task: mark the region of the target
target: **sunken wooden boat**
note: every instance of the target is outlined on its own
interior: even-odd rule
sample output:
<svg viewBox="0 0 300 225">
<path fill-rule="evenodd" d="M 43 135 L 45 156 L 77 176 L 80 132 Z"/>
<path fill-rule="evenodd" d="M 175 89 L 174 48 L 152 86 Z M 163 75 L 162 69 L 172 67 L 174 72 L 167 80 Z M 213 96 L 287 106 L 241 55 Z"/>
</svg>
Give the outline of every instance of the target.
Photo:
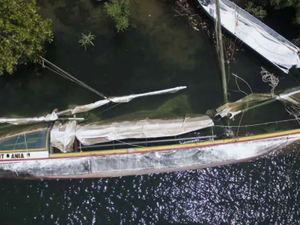
<svg viewBox="0 0 300 225">
<path fill-rule="evenodd" d="M 281 131 L 269 133 L 263 132 L 255 126 L 249 126 L 248 130 L 242 131 L 242 127 L 238 127 L 238 131 L 233 132 L 234 128 L 216 124 L 208 115 L 192 115 L 181 118 L 165 119 L 149 119 L 129 121 L 109 121 L 81 122 L 80 118 L 63 119 L 58 117 L 67 113 L 75 114 L 88 111 L 113 101 L 125 102 L 136 97 L 165 93 L 172 93 L 182 89 L 181 87 L 154 92 L 106 99 L 94 103 L 81 106 L 59 112 L 55 111 L 45 117 L 27 118 L 16 118 L 12 119 L 0 118 L 0 122 L 15 124 L 14 129 L 6 128 L 0 132 L 0 178 L 33 179 L 62 179 L 108 177 L 143 174 L 194 169 L 225 165 L 251 160 L 284 148 L 300 139 L 300 129 L 293 129 L 289 126 L 282 128 Z M 275 96 L 270 94 L 253 94 L 236 102 L 223 105 L 217 109 L 218 116 L 223 117 L 229 115 L 234 116 L 255 105 L 272 100 L 278 100 L 295 104 L 300 94 L 300 88 L 296 88 L 296 90 L 292 89 Z M 226 129 L 233 131 L 232 135 L 226 135 Z M 293 127 L 298 128 L 298 123 L 295 118 Z"/>
<path fill-rule="evenodd" d="M 243 42 L 285 73 L 289 73 L 289 70 L 293 67 L 300 68 L 299 48 L 295 45 L 246 11 L 241 8 L 234 3 L 228 0 L 219 0 L 220 4 L 220 14 L 222 27 Z M 212 19 L 216 20 L 217 17 L 216 12 L 216 4 L 215 0 L 198 0 L 198 1 L 203 9 Z"/>
<path fill-rule="evenodd" d="M 57 122 L 53 125 L 43 124 L 23 127 L 14 131 L 1 133 L 0 148 L 0 178 L 29 179 L 63 179 L 109 177 L 165 172 L 203 168 L 224 165 L 252 160 L 285 147 L 300 139 L 300 129 L 291 130 L 266 134 L 246 136 L 237 138 L 226 138 L 213 134 L 214 127 L 202 129 L 168 138 L 131 138 L 130 135 L 137 136 L 138 123 L 143 124 L 150 122 L 151 126 L 147 128 L 150 133 L 156 133 L 155 136 L 159 136 L 160 131 L 149 128 L 157 125 L 156 121 L 136 121 L 134 125 L 127 121 L 128 126 L 136 128 L 134 132 L 122 132 L 127 137 L 121 141 L 111 140 L 116 133 L 104 136 L 101 131 L 104 125 L 106 127 L 105 131 L 114 129 L 120 125 L 124 131 L 124 123 L 102 124 L 97 123 L 80 125 L 73 121 L 66 124 Z M 180 130 L 179 123 L 186 128 L 192 124 L 210 120 L 205 116 L 184 118 L 181 122 L 172 120 L 159 121 L 161 130 L 163 128 L 162 123 L 173 126 L 172 131 Z M 91 134 L 84 136 L 92 131 L 95 135 L 91 138 Z M 77 130 L 68 128 L 79 126 Z M 198 129 L 193 124 L 192 129 Z M 56 138 L 61 135 L 60 141 Z M 210 130 L 211 135 L 207 135 Z"/>
<path fill-rule="evenodd" d="M 233 117 L 250 109 L 268 102 L 279 101 L 291 107 L 289 112 L 296 116 L 293 126 L 282 127 L 278 132 L 267 133 L 256 126 L 245 126 L 245 130 L 240 126 L 236 128 L 215 124 L 216 119 L 205 115 L 191 115 L 179 118 L 131 120 L 123 121 L 104 121 L 86 122 L 77 116 L 108 104 L 116 104 L 127 103 L 136 98 L 173 93 L 183 90 L 186 86 L 178 87 L 138 94 L 116 97 L 107 97 L 93 89 L 93 91 L 105 99 L 61 111 L 56 110 L 45 116 L 29 118 L 0 118 L 0 123 L 11 124 L 0 130 L 0 178 L 31 179 L 63 179 L 108 177 L 143 174 L 203 168 L 230 164 L 254 159 L 289 146 L 300 139 L 300 131 L 298 122 L 300 115 L 300 87 L 282 92 L 278 94 L 252 94 L 235 102 L 228 103 L 216 109 L 217 117 Z M 81 85 L 83 83 L 44 59 L 44 61 L 63 72 L 69 79 Z"/>
</svg>

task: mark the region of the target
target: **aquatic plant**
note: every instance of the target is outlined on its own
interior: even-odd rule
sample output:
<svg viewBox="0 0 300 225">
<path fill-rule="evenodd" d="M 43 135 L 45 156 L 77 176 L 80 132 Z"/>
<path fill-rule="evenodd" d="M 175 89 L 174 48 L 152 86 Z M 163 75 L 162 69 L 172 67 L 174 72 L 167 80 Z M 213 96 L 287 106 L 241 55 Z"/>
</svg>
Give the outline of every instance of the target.
<svg viewBox="0 0 300 225">
<path fill-rule="evenodd" d="M 95 35 L 92 35 L 91 32 L 87 35 L 86 35 L 82 33 L 82 37 L 79 41 L 78 43 L 80 43 L 82 47 L 86 48 L 85 49 L 86 52 L 88 46 L 95 46 L 93 42 L 94 38 L 95 40 Z"/>
<path fill-rule="evenodd" d="M 1 0 L 0 3 L 0 75 L 6 72 L 12 74 L 18 65 L 39 61 L 40 57 L 44 51 L 44 43 L 52 41 L 53 35 L 51 28 L 52 21 L 49 19 L 42 19 L 40 15 L 37 13 L 38 9 L 35 1 L 21 0 Z"/>
<path fill-rule="evenodd" d="M 116 27 L 118 32 L 126 30 L 129 25 L 129 18 L 130 12 L 129 8 L 130 4 L 130 0 L 110 0 L 110 2 L 108 3 L 106 2 L 104 6 L 108 16 L 112 18 L 116 24 Z"/>
</svg>

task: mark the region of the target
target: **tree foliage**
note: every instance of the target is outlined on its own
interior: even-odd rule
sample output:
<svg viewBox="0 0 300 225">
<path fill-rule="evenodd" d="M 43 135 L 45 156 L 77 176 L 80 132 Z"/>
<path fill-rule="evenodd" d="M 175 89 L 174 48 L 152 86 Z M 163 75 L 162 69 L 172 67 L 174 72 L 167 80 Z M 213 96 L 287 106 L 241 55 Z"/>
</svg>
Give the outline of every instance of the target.
<svg viewBox="0 0 300 225">
<path fill-rule="evenodd" d="M 115 21 L 117 30 L 118 32 L 126 30 L 129 25 L 129 20 L 130 12 L 129 8 L 130 4 L 130 0 L 110 0 L 110 2 L 108 3 L 106 2 L 104 6 L 106 10 L 108 16 L 112 18 Z"/>
<path fill-rule="evenodd" d="M 246 6 L 246 10 L 253 14 L 255 16 L 261 19 L 265 16 L 267 15 L 267 13 L 265 9 L 266 6 L 271 6 L 278 10 L 283 8 L 292 7 L 296 10 L 296 14 L 294 20 L 296 24 L 300 25 L 300 0 L 254 0 L 250 1 L 247 1 Z M 295 44 L 300 45 L 300 37 L 299 37 L 294 40 L 293 40 Z"/>
<path fill-rule="evenodd" d="M 0 75 L 7 72 L 11 75 L 18 65 L 25 64 L 32 62 L 36 62 L 39 60 L 39 56 L 43 53 L 45 42 L 51 42 L 53 37 L 51 29 L 51 20 L 47 19 L 43 20 L 37 12 L 38 8 L 37 8 L 35 0 L 0 0 Z"/>
<path fill-rule="evenodd" d="M 267 14 L 266 10 L 262 8 L 264 7 L 260 6 L 257 6 L 253 4 L 255 3 L 251 2 L 247 2 L 246 5 L 246 9 L 249 13 L 253 14 L 256 17 L 260 19 L 263 19 Z"/>
<path fill-rule="evenodd" d="M 296 11 L 297 11 L 295 20 L 297 24 L 300 24 L 300 1 L 298 0 L 253 0 L 251 1 L 255 4 L 253 5 L 264 6 L 272 6 L 276 9 L 282 9 L 288 7 L 292 7 L 296 9 Z M 250 1 L 251 2 L 250 0 L 248 3 L 248 5 Z"/>
</svg>

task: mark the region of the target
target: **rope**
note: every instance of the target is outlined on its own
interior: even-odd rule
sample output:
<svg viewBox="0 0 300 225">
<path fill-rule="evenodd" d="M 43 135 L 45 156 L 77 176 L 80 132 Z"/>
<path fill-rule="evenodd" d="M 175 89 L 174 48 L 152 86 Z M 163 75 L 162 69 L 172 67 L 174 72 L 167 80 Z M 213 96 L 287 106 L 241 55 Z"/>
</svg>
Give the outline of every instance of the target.
<svg viewBox="0 0 300 225">
<path fill-rule="evenodd" d="M 39 63 L 43 66 L 42 67 L 46 68 L 64 78 L 70 80 L 70 81 L 75 83 L 93 92 L 101 97 L 105 99 L 109 98 L 107 97 L 103 94 L 99 92 L 83 82 L 73 76 L 55 65 L 49 61 L 42 57 L 41 56 L 42 63 Z M 49 67 L 45 65 L 45 62 L 49 64 L 52 68 Z"/>
<path fill-rule="evenodd" d="M 119 140 L 114 140 L 120 143 L 125 144 L 131 146 L 140 148 L 145 146 L 133 144 L 129 143 Z"/>
<path fill-rule="evenodd" d="M 271 124 L 278 123 L 283 123 L 287 122 L 298 121 L 297 119 L 288 119 L 290 120 L 286 120 L 276 121 L 263 123 L 253 124 L 248 125 L 232 126 L 216 125 L 214 125 L 214 127 L 229 128 L 234 128 L 245 127 L 243 128 L 258 126 Z"/>
<path fill-rule="evenodd" d="M 251 92 L 252 94 L 253 92 L 251 86 L 249 85 L 247 81 L 246 81 L 242 78 L 237 75 L 232 73 L 233 76 L 241 80 L 247 85 Z M 239 90 L 240 91 L 246 95 L 247 95 L 247 93 L 241 90 L 237 82 L 236 83 Z"/>
<path fill-rule="evenodd" d="M 275 95 L 274 93 L 275 89 L 277 86 L 279 82 L 279 79 L 275 76 L 262 67 L 261 75 L 262 77 L 263 82 L 268 83 L 270 84 L 268 85 L 272 87 L 271 92 L 273 98 Z"/>
</svg>

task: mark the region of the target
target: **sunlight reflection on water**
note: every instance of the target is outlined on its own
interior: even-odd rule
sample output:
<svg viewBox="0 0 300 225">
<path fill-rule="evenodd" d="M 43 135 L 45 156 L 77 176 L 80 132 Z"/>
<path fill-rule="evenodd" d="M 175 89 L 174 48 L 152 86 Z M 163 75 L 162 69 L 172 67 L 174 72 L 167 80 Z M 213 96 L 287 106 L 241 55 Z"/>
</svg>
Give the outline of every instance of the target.
<svg viewBox="0 0 300 225">
<path fill-rule="evenodd" d="M 176 172 L 164 174 L 153 174 L 140 176 L 84 180 L 36 181 L 6 181 L 1 183 L 1 213 L 5 219 L 9 219 L 17 224 L 99 224 L 276 224 L 296 224 L 300 217 L 299 206 L 299 184 L 300 172 L 299 165 L 300 161 L 297 152 L 282 155 L 275 154 L 253 162 L 201 170 Z M 22 217 L 13 217 L 15 212 L 26 215 L 23 221 Z M 25 212 L 21 212 L 27 205 L 31 205 Z M 19 197 L 26 194 L 26 198 Z"/>
</svg>

